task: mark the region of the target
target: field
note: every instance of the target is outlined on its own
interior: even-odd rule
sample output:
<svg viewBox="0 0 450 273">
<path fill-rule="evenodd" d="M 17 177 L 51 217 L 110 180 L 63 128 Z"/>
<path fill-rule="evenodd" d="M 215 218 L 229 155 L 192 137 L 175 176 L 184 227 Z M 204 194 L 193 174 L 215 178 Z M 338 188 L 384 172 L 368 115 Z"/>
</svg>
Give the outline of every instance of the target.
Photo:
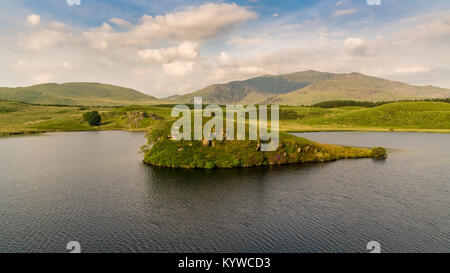
<svg viewBox="0 0 450 273">
<path fill-rule="evenodd" d="M 80 131 L 103 130 L 139 130 L 143 131 L 150 127 L 156 119 L 170 116 L 170 108 L 145 106 L 129 106 L 117 108 L 103 107 L 83 107 L 61 106 L 43 106 L 35 105 L 19 102 L 0 102 L 0 135 L 23 134 L 48 132 L 63 131 Z M 99 111 L 102 117 L 102 122 L 100 126 L 92 127 L 82 119 L 82 115 L 90 111 Z"/>
<path fill-rule="evenodd" d="M 357 131 L 406 131 L 429 132 L 439 132 L 450 133 L 450 104 L 441 102 L 395 102 L 371 108 L 361 107 L 344 107 L 324 109 L 325 108 L 305 107 L 284 107 L 281 111 L 296 112 L 296 118 L 285 118 L 280 121 L 280 129 L 284 131 L 344 131 L 348 130 Z"/>
<path fill-rule="evenodd" d="M 356 106 L 352 107 L 327 108 L 309 107 L 296 107 L 286 106 L 281 108 L 280 123 L 280 130 L 285 132 L 320 131 L 343 131 L 347 130 L 366 131 L 409 131 L 450 133 L 450 103 L 436 102 L 397 102 L 370 108 Z M 157 120 L 170 118 L 171 106 L 137 106 L 109 107 L 44 106 L 35 105 L 19 102 L 0 101 L 0 135 L 22 134 L 61 131 L 112 130 L 132 130 L 147 131 Z M 89 126 L 82 118 L 83 113 L 95 110 L 99 111 L 102 117 L 102 122 L 100 126 L 94 127 Z"/>
</svg>

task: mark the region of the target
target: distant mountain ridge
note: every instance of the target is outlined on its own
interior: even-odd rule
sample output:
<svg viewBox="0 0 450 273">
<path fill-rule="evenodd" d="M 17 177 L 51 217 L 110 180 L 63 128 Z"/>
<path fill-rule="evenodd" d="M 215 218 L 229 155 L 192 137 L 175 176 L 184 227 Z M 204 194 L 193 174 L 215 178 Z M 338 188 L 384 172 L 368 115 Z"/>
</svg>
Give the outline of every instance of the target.
<svg viewBox="0 0 450 273">
<path fill-rule="evenodd" d="M 8 88 L 0 87 L 0 100 L 22 101 L 25 102 L 39 104 L 83 105 L 118 105 L 141 104 L 157 103 L 157 98 L 147 95 L 132 89 L 111 85 L 96 83 L 86 83 L 80 82 L 78 83 L 66 83 L 62 84 L 50 83 L 37 85 L 26 87 Z"/>
<path fill-rule="evenodd" d="M 285 105 L 311 105 L 320 102 L 334 100 L 386 101 L 443 98 L 450 97 L 450 89 L 446 89 L 432 86 L 415 86 L 408 84 L 364 75 L 359 73 L 337 74 L 310 70 L 291 74 L 275 76 L 267 75 L 243 81 L 234 81 L 229 83 L 212 85 L 190 94 L 169 98 L 168 101 L 180 103 L 192 103 L 194 97 L 199 96 L 203 97 L 205 103 L 226 104 L 256 104 L 273 103 Z"/>
<path fill-rule="evenodd" d="M 168 98 L 169 101 L 181 103 L 191 103 L 194 97 L 202 96 L 205 103 L 216 103 L 220 104 L 241 103 L 245 104 L 250 103 L 262 102 L 272 97 L 301 89 L 308 86 L 313 83 L 332 78 L 334 74 L 328 73 L 324 73 L 311 70 L 307 71 L 278 76 L 268 75 L 258 77 L 242 81 L 235 81 L 225 84 L 215 84 L 190 94 Z"/>
<path fill-rule="evenodd" d="M 338 74 L 309 70 L 285 75 L 266 75 L 242 81 L 234 81 L 224 84 L 214 84 L 192 93 L 159 99 L 132 89 L 111 85 L 95 83 L 68 83 L 60 84 L 52 83 L 16 88 L 0 88 L 0 100 L 24 101 L 29 103 L 44 104 L 83 105 L 103 105 L 107 106 L 116 105 L 147 104 L 180 104 L 193 103 L 194 97 L 202 97 L 205 104 L 269 104 L 292 105 L 310 105 L 324 101 L 339 100 L 374 101 L 414 100 L 441 98 L 450 98 L 450 89 L 446 89 L 432 86 L 416 86 L 401 82 L 388 80 L 369 76 L 358 73 Z"/>
</svg>

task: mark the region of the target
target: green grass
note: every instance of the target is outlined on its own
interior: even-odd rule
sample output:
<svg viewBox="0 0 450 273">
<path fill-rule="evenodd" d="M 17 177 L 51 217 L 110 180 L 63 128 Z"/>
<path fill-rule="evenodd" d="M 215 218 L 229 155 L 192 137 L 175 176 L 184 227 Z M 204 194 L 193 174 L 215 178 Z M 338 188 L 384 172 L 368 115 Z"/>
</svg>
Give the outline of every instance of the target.
<svg viewBox="0 0 450 273">
<path fill-rule="evenodd" d="M 85 107 L 82 111 L 80 107 L 71 107 L 41 106 L 18 102 L 0 102 L 0 135 L 22 134 L 61 131 L 76 131 L 99 130 L 137 130 L 146 131 L 155 121 L 155 116 L 166 118 L 170 115 L 170 109 L 147 106 L 132 106 L 120 108 L 96 107 Z M 91 127 L 81 116 L 88 111 L 99 111 L 102 117 L 102 122 L 100 126 Z"/>
<path fill-rule="evenodd" d="M 450 133 L 450 104 L 437 102 L 397 102 L 371 108 L 355 106 L 332 108 L 299 107 L 285 106 L 281 108 L 280 130 L 285 132 L 290 131 L 338 131 L 342 130 L 373 131 L 412 131 L 443 132 Z M 111 107 L 65 107 L 32 105 L 25 103 L 0 101 L 0 135 L 63 131 L 108 130 L 133 130 L 146 131 L 155 124 L 154 115 L 166 119 L 170 117 L 171 107 L 165 106 L 127 106 L 115 108 Z M 99 111 L 102 117 L 102 124 L 97 127 L 91 127 L 82 118 L 83 113 L 95 110 Z"/>
<path fill-rule="evenodd" d="M 296 111 L 300 117 L 295 120 L 282 120 L 280 125 L 282 129 L 286 131 L 331 130 L 371 130 L 375 131 L 382 130 L 417 131 L 421 131 L 450 132 L 450 104 L 438 102 L 395 102 L 371 108 L 359 107 L 348 107 L 325 109 L 320 108 L 298 107 L 287 107 L 292 111 Z"/>
<path fill-rule="evenodd" d="M 361 158 L 380 158 L 386 156 L 386 151 L 382 148 L 373 148 L 375 149 L 345 147 L 334 145 L 319 144 L 306 139 L 283 133 L 280 134 L 280 144 L 275 151 L 265 152 L 258 150 L 258 141 L 253 141 L 247 140 L 243 141 L 229 140 L 219 141 L 215 140 L 209 145 L 205 145 L 200 141 L 174 141 L 168 138 L 170 134 L 171 122 L 165 121 L 160 121 L 148 135 L 148 146 L 143 147 L 145 163 L 155 166 L 177 168 L 206 168 L 204 169 L 267 166 L 332 161 L 340 159 Z"/>
</svg>

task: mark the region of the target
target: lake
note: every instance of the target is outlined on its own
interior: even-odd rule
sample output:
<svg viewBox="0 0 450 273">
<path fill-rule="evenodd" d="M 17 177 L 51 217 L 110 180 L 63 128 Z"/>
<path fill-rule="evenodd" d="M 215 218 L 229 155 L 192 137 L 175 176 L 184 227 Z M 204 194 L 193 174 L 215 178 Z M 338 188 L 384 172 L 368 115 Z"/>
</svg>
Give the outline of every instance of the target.
<svg viewBox="0 0 450 273">
<path fill-rule="evenodd" d="M 388 148 L 389 158 L 384 160 L 362 159 L 293 166 L 221 170 L 182 170 L 151 167 L 142 163 L 143 155 L 138 152 L 146 142 L 144 134 L 127 132 L 77 132 L 73 133 L 55 133 L 32 136 L 0 138 L 0 252 L 68 252 L 65 247 L 69 241 L 79 241 L 83 252 L 323 252 L 368 252 L 365 247 L 369 241 L 379 241 L 383 252 L 450 252 L 450 135 L 417 133 L 358 133 L 354 132 L 297 134 L 319 142 L 359 146 L 383 146 Z"/>
</svg>

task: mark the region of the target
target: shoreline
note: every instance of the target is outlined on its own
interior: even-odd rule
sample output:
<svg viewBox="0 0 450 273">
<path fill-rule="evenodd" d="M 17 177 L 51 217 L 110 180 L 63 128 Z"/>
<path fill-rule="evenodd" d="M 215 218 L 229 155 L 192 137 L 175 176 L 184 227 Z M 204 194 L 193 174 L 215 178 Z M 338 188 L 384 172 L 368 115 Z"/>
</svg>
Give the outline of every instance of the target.
<svg viewBox="0 0 450 273">
<path fill-rule="evenodd" d="M 280 132 L 291 133 L 304 133 L 327 132 L 382 132 L 393 133 L 397 132 L 410 133 L 433 133 L 446 134 L 450 134 L 450 129 L 407 129 L 385 128 L 304 128 L 306 129 L 285 130 L 281 129 Z"/>
<path fill-rule="evenodd" d="M 305 133 L 328 132 L 383 132 L 392 133 L 396 132 L 407 133 L 431 133 L 446 134 L 450 134 L 450 129 L 413 129 L 379 128 L 307 128 L 303 129 L 298 129 L 292 130 L 280 129 L 280 132 L 289 133 L 289 134 L 298 133 Z M 38 134 L 50 133 L 61 132 L 80 132 L 103 131 L 115 131 L 138 132 L 148 132 L 151 128 L 125 129 L 111 129 L 106 129 L 79 130 L 53 130 L 31 131 L 2 132 L 0 132 L 0 138 L 4 137 L 17 136 L 30 136 Z"/>
</svg>

